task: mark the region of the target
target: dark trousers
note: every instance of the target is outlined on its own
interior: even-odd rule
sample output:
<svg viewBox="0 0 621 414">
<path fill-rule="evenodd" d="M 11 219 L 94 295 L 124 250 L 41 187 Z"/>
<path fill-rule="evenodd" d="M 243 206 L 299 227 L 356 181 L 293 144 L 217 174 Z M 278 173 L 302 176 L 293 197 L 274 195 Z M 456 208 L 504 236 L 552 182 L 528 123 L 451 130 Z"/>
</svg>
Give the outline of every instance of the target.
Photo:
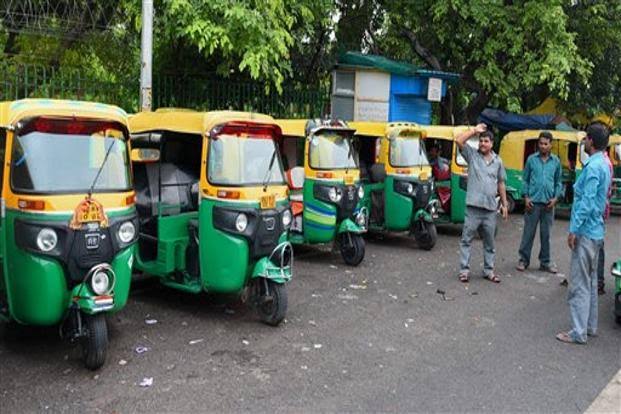
<svg viewBox="0 0 621 414">
<path fill-rule="evenodd" d="M 554 209 L 546 209 L 546 204 L 542 203 L 533 203 L 531 211 L 526 211 L 524 217 L 524 228 L 521 242 L 519 250 L 519 258 L 527 267 L 530 263 L 531 255 L 533 243 L 538 224 L 540 227 L 540 241 L 541 247 L 539 255 L 540 266 L 548 266 L 551 264 L 550 243 L 550 230 L 554 220 Z"/>
</svg>

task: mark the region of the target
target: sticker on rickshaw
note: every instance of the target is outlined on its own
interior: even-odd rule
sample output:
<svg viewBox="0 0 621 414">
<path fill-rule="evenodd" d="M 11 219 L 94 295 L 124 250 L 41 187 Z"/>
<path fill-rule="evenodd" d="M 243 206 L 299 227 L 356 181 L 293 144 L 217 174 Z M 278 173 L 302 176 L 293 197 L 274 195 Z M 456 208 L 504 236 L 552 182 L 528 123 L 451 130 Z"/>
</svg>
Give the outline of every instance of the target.
<svg viewBox="0 0 621 414">
<path fill-rule="evenodd" d="M 352 176 L 347 175 L 344 177 L 344 181 L 346 185 L 353 185 L 354 183 L 354 177 Z"/>
<path fill-rule="evenodd" d="M 108 218 L 105 213 L 102 204 L 91 198 L 87 198 L 80 202 L 74 211 L 74 213 L 70 223 L 70 228 L 75 229 L 80 229 L 84 224 L 91 223 L 97 223 L 100 227 L 104 228 L 108 226 Z"/>
<path fill-rule="evenodd" d="M 260 203 L 261 209 L 271 209 L 275 208 L 276 202 L 276 198 L 274 194 L 271 194 L 263 196 L 260 199 Z"/>
</svg>

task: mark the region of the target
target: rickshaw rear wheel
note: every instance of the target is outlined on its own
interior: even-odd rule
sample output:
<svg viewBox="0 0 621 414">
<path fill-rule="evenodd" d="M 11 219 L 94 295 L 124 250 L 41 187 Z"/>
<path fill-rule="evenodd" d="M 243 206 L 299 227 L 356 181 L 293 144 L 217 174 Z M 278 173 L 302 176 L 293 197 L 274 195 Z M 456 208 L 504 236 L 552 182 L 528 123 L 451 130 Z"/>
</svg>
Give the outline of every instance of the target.
<svg viewBox="0 0 621 414">
<path fill-rule="evenodd" d="M 257 311 L 262 322 L 268 325 L 275 326 L 279 325 L 284 320 L 288 305 L 288 301 L 287 292 L 285 284 L 278 283 L 270 280 L 258 279 L 256 280 L 257 285 L 258 298 Z"/>
<path fill-rule="evenodd" d="M 364 240 L 360 234 L 347 232 L 345 233 L 341 233 L 339 237 L 339 245 L 342 258 L 347 265 L 354 266 L 359 265 L 364 258 L 365 254 L 365 244 Z"/>
<path fill-rule="evenodd" d="M 431 250 L 435 245 L 437 241 L 437 230 L 435 224 L 431 222 L 427 222 L 422 220 L 415 224 L 414 235 L 415 240 L 422 249 L 427 250 Z"/>
<path fill-rule="evenodd" d="M 105 363 L 108 340 L 108 336 L 106 320 L 104 314 L 88 315 L 82 315 L 85 332 L 81 342 L 85 367 L 91 370 L 97 370 Z"/>
</svg>

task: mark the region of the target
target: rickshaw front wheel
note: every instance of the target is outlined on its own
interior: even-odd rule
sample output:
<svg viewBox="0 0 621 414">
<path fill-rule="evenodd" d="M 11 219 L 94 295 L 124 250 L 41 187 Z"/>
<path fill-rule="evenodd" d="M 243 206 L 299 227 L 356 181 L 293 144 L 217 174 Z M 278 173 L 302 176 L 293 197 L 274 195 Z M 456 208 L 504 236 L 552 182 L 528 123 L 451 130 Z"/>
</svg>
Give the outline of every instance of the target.
<svg viewBox="0 0 621 414">
<path fill-rule="evenodd" d="M 81 342 L 85 366 L 91 370 L 97 370 L 105 363 L 108 340 L 108 336 L 106 320 L 104 314 L 88 315 L 83 314 L 82 318 L 84 325 L 85 332 Z"/>
<path fill-rule="evenodd" d="M 515 212 L 516 206 L 516 202 L 512 196 L 508 194 L 507 195 L 507 208 L 508 214 L 513 214 L 511 213 Z"/>
<path fill-rule="evenodd" d="M 421 248 L 425 250 L 431 250 L 435 245 L 437 241 L 437 230 L 435 224 L 431 222 L 421 220 L 415 223 L 414 232 L 414 237 L 416 241 Z"/>
<path fill-rule="evenodd" d="M 346 264 L 352 266 L 356 266 L 360 264 L 364 257 L 365 253 L 365 245 L 364 240 L 360 234 L 348 232 L 345 233 L 341 233 L 339 237 L 339 243 L 341 255 Z"/>
<path fill-rule="evenodd" d="M 257 311 L 262 322 L 268 325 L 275 326 L 279 325 L 285 317 L 288 305 L 288 298 L 285 284 L 277 283 L 273 281 L 264 279 L 257 279 L 256 282 L 258 284 L 256 290 L 258 295 L 257 300 Z"/>
</svg>

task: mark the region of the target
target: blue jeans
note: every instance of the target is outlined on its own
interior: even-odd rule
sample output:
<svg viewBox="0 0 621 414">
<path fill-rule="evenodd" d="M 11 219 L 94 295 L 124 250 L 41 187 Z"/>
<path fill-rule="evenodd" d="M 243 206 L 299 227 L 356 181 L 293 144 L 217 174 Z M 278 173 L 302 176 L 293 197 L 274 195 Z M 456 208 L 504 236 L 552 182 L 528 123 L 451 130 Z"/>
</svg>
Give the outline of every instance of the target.
<svg viewBox="0 0 621 414">
<path fill-rule="evenodd" d="M 484 275 L 489 276 L 493 275 L 495 255 L 495 240 L 494 240 L 497 216 L 496 211 L 490 211 L 485 209 L 467 206 L 465 220 L 463 227 L 460 243 L 460 274 L 469 274 L 470 267 L 471 247 L 472 241 L 477 233 L 480 235 L 483 241 L 484 253 Z"/>
<path fill-rule="evenodd" d="M 530 212 L 525 212 L 524 219 L 524 228 L 521 242 L 519 250 L 519 259 L 528 267 L 530 262 L 533 243 L 538 224 L 540 224 L 540 246 L 539 261 L 541 266 L 551 266 L 550 243 L 550 232 L 554 219 L 554 209 L 546 209 L 546 204 L 542 203 L 534 203 Z"/>
<path fill-rule="evenodd" d="M 597 265 L 600 248 L 603 244 L 603 240 L 593 240 L 583 236 L 577 236 L 576 245 L 572 253 L 571 259 L 569 280 L 568 299 L 572 329 L 569 334 L 573 340 L 582 343 L 586 343 L 587 339 L 587 334 L 596 334 L 598 321 Z"/>
</svg>

